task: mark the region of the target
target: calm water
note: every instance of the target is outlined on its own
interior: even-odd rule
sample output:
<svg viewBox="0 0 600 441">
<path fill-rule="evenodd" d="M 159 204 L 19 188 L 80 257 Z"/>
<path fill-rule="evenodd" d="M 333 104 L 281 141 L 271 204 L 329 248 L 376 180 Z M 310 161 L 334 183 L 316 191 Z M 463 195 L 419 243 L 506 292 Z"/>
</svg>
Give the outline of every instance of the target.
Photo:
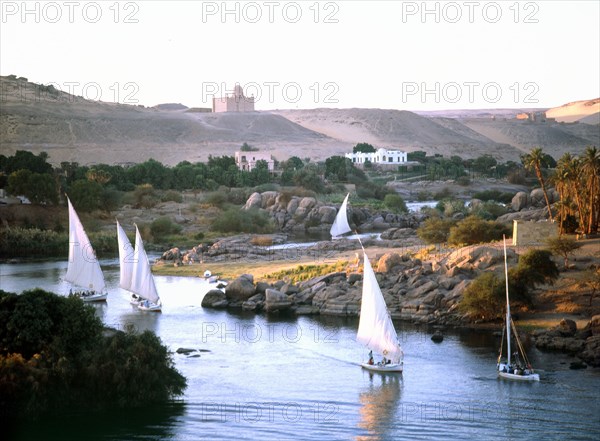
<svg viewBox="0 0 600 441">
<path fill-rule="evenodd" d="M 495 370 L 498 341 L 493 335 L 479 332 L 447 332 L 441 344 L 432 343 L 426 330 L 396 323 L 405 353 L 405 372 L 401 375 L 371 375 L 356 365 L 367 353 L 354 339 L 358 320 L 350 319 L 300 317 L 288 320 L 202 309 L 200 303 L 207 286 L 201 279 L 156 277 L 164 308 L 161 314 L 140 312 L 127 303 L 128 295 L 118 287 L 117 261 L 101 261 L 110 291 L 108 304 L 94 306 L 105 324 L 123 329 L 128 326 L 155 331 L 172 350 L 182 347 L 206 350 L 197 359 L 175 354 L 176 367 L 188 378 L 189 387 L 182 399 L 167 406 L 130 412 L 91 414 L 83 412 L 23 426 L 15 439 L 46 440 L 199 440 L 203 439 L 328 440 L 426 440 L 430 439 L 493 440 L 600 440 L 600 370 L 573 371 L 568 369 L 569 357 L 528 349 L 532 363 L 541 368 L 542 382 L 535 384 L 522 384 L 497 380 Z M 64 262 L 0 264 L 0 289 L 17 292 L 36 286 L 66 295 L 69 287 L 62 279 L 67 269 Z"/>
</svg>

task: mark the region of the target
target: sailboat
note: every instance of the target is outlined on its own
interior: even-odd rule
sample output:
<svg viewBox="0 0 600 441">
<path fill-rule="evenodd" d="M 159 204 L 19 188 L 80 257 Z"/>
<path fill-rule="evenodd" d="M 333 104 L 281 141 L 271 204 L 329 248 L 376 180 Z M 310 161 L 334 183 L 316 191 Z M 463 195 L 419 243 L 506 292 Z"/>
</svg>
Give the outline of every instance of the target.
<svg viewBox="0 0 600 441">
<path fill-rule="evenodd" d="M 135 247 L 131 253 L 132 247 L 123 229 L 117 220 L 117 232 L 119 247 L 120 275 L 120 287 L 132 293 L 132 298 L 131 303 L 135 305 L 141 310 L 161 312 L 162 306 L 151 270 L 149 262 L 138 227 L 136 226 L 136 234 Z"/>
<path fill-rule="evenodd" d="M 509 297 L 508 280 L 507 254 L 506 249 L 506 241 L 504 236 L 504 253 L 505 271 L 506 293 L 506 321 L 504 326 L 505 332 L 503 330 L 502 341 L 506 333 L 507 351 L 507 360 L 503 363 L 501 363 L 503 346 L 503 341 L 501 342 L 500 351 L 497 362 L 498 376 L 506 379 L 522 381 L 540 381 L 539 374 L 535 373 L 527 357 L 518 335 L 515 325 L 511 318 Z M 517 345 L 518 351 L 511 355 L 511 330 L 513 331 Z"/>
<path fill-rule="evenodd" d="M 69 198 L 67 197 L 69 216 L 69 256 L 67 272 L 64 279 L 77 287 L 74 293 L 72 287 L 69 293 L 77 295 L 85 302 L 95 302 L 106 301 L 108 295 L 105 285 L 104 277 L 98 261 L 89 239 L 77 214 Z"/>
<path fill-rule="evenodd" d="M 345 198 L 341 206 L 331 227 L 330 232 L 332 239 L 338 239 L 342 235 L 346 233 L 351 231 L 348 221 L 347 216 L 347 208 L 349 193 L 348 193 Z"/>
<path fill-rule="evenodd" d="M 359 326 L 356 339 L 370 349 L 370 360 L 366 363 L 360 363 L 364 369 L 377 372 L 403 372 L 403 352 L 399 343 L 397 334 L 389 313 L 382 293 L 369 260 L 363 248 L 364 262 L 363 286 Z M 373 351 L 384 356 L 380 362 L 375 362 L 372 355 Z"/>
</svg>

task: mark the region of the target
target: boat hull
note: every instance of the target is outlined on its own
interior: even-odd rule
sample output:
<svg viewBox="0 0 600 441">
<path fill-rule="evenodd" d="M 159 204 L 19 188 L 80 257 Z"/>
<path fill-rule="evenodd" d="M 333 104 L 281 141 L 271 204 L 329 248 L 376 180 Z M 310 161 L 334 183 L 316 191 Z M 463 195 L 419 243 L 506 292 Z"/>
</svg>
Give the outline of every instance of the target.
<svg viewBox="0 0 600 441">
<path fill-rule="evenodd" d="M 84 296 L 80 296 L 80 297 L 83 301 L 84 302 L 88 303 L 89 302 L 105 302 L 107 301 L 108 293 L 103 293 L 99 294 L 96 294 Z"/>
<path fill-rule="evenodd" d="M 136 307 L 141 310 L 143 311 L 160 312 L 161 312 L 161 305 L 153 305 L 146 306 L 142 304 L 140 304 Z"/>
<path fill-rule="evenodd" d="M 498 372 L 498 377 L 504 379 L 518 381 L 540 381 L 540 379 L 539 374 L 535 373 L 531 374 L 521 374 L 523 375 L 509 373 L 507 372 Z"/>
<path fill-rule="evenodd" d="M 403 370 L 403 363 L 396 363 L 398 364 L 392 363 L 383 365 L 377 364 L 361 363 L 361 367 L 365 369 L 373 372 L 388 373 L 401 373 Z"/>
</svg>

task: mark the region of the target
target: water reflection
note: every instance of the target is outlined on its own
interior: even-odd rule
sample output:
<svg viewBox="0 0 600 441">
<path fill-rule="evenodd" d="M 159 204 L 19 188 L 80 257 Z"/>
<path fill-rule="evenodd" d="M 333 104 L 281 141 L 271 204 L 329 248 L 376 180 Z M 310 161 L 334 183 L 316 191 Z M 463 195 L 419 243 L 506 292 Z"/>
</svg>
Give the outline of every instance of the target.
<svg viewBox="0 0 600 441">
<path fill-rule="evenodd" d="M 375 441 L 388 439 L 393 428 L 394 417 L 398 406 L 401 395 L 402 379 L 402 374 L 378 374 L 368 373 L 369 377 L 369 385 L 367 389 L 359 394 L 359 401 L 362 407 L 359 409 L 360 417 L 358 424 L 359 427 L 367 431 L 369 435 L 361 435 L 354 438 L 358 441 Z"/>
<path fill-rule="evenodd" d="M 186 411 L 186 403 L 177 401 L 161 406 L 155 406 L 151 408 L 119 410 L 93 413 L 85 412 L 74 412 L 70 414 L 45 418 L 33 424 L 23 424 L 16 427 L 15 433 L 9 435 L 9 439 L 16 441 L 79 441 L 83 440 L 90 441 L 152 440 L 166 440 L 173 439 L 177 434 L 177 428 L 182 424 L 181 420 Z"/>
</svg>

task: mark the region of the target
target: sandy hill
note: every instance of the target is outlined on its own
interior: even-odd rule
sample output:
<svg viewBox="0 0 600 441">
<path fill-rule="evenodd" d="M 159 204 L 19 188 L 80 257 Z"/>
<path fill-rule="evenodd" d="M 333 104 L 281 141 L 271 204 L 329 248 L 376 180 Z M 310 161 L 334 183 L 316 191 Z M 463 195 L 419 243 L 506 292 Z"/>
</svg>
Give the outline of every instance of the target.
<svg viewBox="0 0 600 441">
<path fill-rule="evenodd" d="M 0 144 L 3 154 L 11 154 L 20 148 L 36 152 L 47 151 L 53 163 L 57 164 L 63 161 L 75 161 L 82 164 L 139 162 L 151 158 L 173 165 L 183 160 L 204 161 L 211 155 L 232 155 L 245 142 L 264 150 L 271 151 L 279 160 L 294 155 L 302 157 L 326 157 L 325 152 L 332 148 L 345 151 L 346 147 L 322 134 L 311 131 L 280 116 L 266 112 L 251 112 L 242 114 L 189 112 L 186 106 L 169 104 L 152 108 L 92 101 L 11 77 L 0 77 L 0 87 L 3 92 L 0 119 Z"/>
<path fill-rule="evenodd" d="M 588 124 L 600 124 L 600 97 L 592 100 L 585 100 L 568 103 L 561 106 L 549 109 L 546 112 L 547 117 L 554 118 L 559 122 L 573 122 L 577 121 Z"/>
<path fill-rule="evenodd" d="M 305 110 L 278 110 L 277 113 L 298 124 L 331 137 L 352 143 L 361 142 L 368 142 L 376 146 L 383 146 L 403 149 L 408 151 L 423 150 L 431 154 L 439 153 L 446 156 L 457 155 L 467 158 L 489 153 L 501 159 L 509 157 L 518 157 L 518 150 L 509 145 L 504 145 L 475 131 L 455 120 L 447 118 L 428 118 L 409 111 L 376 109 L 322 109 Z"/>
<path fill-rule="evenodd" d="M 401 110 L 356 109 L 273 110 L 269 112 L 211 113 L 203 109 L 190 109 L 179 103 L 162 104 L 151 108 L 86 100 L 54 89 L 10 76 L 1 78 L 0 149 L 5 156 L 23 148 L 36 153 L 47 151 L 53 164 L 72 160 L 82 164 L 139 162 L 153 158 L 171 166 L 183 160 L 204 161 L 211 155 L 232 155 L 245 142 L 282 160 L 292 156 L 317 160 L 346 153 L 358 142 L 368 142 L 378 147 L 391 147 L 408 151 L 423 150 L 430 154 L 457 155 L 468 159 L 489 153 L 500 160 L 519 160 L 519 155 L 538 145 L 557 159 L 567 150 L 578 155 L 588 145 L 600 145 L 600 126 L 580 123 L 533 123 L 514 119 L 519 109 L 453 110 L 415 113 Z M 587 118 L 593 118 L 598 99 L 567 107 L 588 109 Z"/>
</svg>

